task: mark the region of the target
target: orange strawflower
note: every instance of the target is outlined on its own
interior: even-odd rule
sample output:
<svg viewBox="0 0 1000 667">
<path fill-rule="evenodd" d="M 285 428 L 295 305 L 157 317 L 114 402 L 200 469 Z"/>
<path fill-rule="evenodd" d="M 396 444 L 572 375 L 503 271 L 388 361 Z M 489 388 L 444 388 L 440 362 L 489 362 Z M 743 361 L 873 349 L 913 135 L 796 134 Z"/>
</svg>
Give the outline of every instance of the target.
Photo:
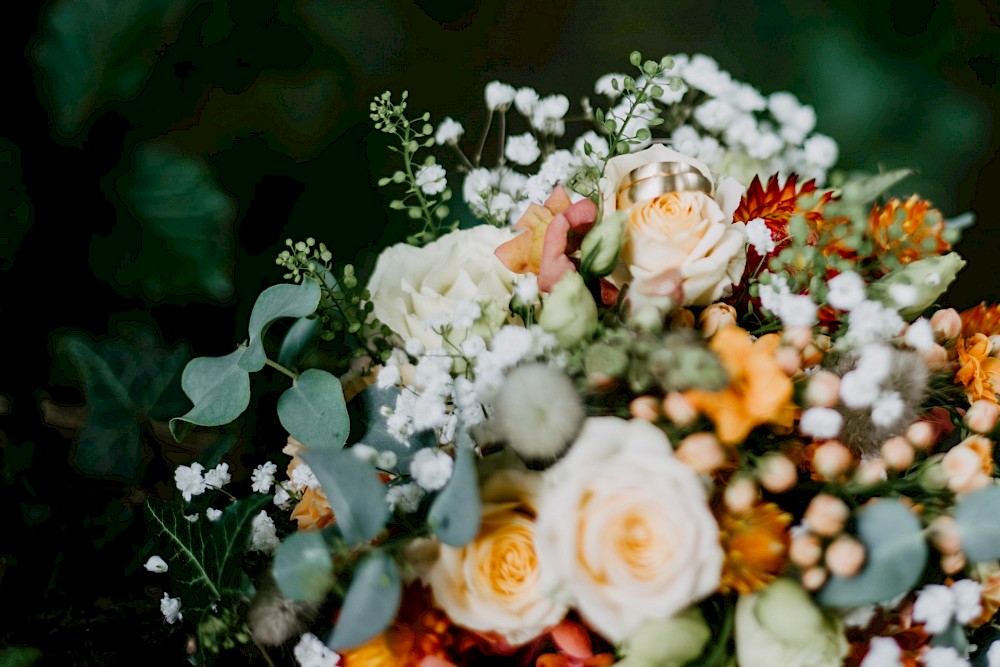
<svg viewBox="0 0 1000 667">
<path fill-rule="evenodd" d="M 906 264 L 926 257 L 948 253 L 951 248 L 950 243 L 942 237 L 945 227 L 944 219 L 936 209 L 931 209 L 929 202 L 914 195 L 904 201 L 892 197 L 883 207 L 874 206 L 869 218 L 870 230 L 874 246 L 873 255 L 878 256 L 889 254 L 895 256 L 901 263 Z"/>
<path fill-rule="evenodd" d="M 748 332 L 738 327 L 726 327 L 717 332 L 709 344 L 710 349 L 718 355 L 729 376 L 729 385 L 720 391 L 689 390 L 684 394 L 693 406 L 712 420 L 719 438 L 723 443 L 732 445 L 741 442 L 757 425 L 772 424 L 790 428 L 793 424 L 797 409 L 792 400 L 793 387 L 790 379 L 781 368 L 775 358 L 775 353 L 782 341 L 777 334 L 768 334 L 752 342 Z"/>
<path fill-rule="evenodd" d="M 793 518 L 773 503 L 757 504 L 747 512 L 738 514 L 725 513 L 720 522 L 720 539 L 725 555 L 720 588 L 724 594 L 734 590 L 742 594 L 749 594 L 767 585 L 783 572 L 788 562 L 788 550 L 790 542 L 788 528 Z"/>
<path fill-rule="evenodd" d="M 301 498 L 292 511 L 290 518 L 297 521 L 299 530 L 319 530 L 333 523 L 335 518 L 327 498 L 320 488 L 306 488 Z"/>
<path fill-rule="evenodd" d="M 976 400 L 984 399 L 994 403 L 998 402 L 996 391 L 1000 381 L 1000 359 L 990 356 L 992 344 L 989 338 L 982 333 L 977 333 L 967 338 L 959 338 L 956 342 L 956 349 L 958 356 L 959 369 L 955 375 L 955 381 L 963 385 L 970 403 Z"/>
<path fill-rule="evenodd" d="M 1000 334 L 1000 304 L 988 304 L 984 302 L 959 314 L 962 324 L 962 336 L 968 338 L 978 333 L 983 334 L 987 337 Z"/>
<path fill-rule="evenodd" d="M 809 207 L 804 206 L 806 197 L 815 194 L 817 190 L 814 180 L 810 180 L 797 187 L 798 176 L 793 174 L 788 177 L 783 186 L 779 184 L 779 178 L 776 173 L 769 179 L 766 187 L 762 186 L 759 178 L 755 176 L 734 214 L 734 221 L 747 221 L 757 218 L 763 218 L 779 250 L 787 237 L 787 225 L 792 215 L 802 215 L 808 220 L 815 222 L 822 218 L 822 208 L 831 198 L 830 191 L 813 201 Z"/>
</svg>

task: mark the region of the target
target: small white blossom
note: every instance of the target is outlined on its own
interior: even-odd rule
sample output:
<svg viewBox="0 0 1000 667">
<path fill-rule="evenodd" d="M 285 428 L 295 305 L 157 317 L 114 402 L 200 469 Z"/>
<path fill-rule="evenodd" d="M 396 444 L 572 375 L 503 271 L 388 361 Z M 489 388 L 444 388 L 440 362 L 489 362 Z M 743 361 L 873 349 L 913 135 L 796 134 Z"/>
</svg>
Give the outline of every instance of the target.
<svg viewBox="0 0 1000 667">
<path fill-rule="evenodd" d="M 915 621 L 924 623 L 925 630 L 933 634 L 937 634 L 945 630 L 949 625 L 955 612 L 955 598 L 947 586 L 932 584 L 924 587 L 919 593 L 913 607 L 913 617 Z"/>
<path fill-rule="evenodd" d="M 160 610 L 168 624 L 172 624 L 179 620 L 183 620 L 183 615 L 180 610 L 181 602 L 181 598 L 172 598 L 165 592 L 160 602 Z"/>
<path fill-rule="evenodd" d="M 563 119 L 569 110 L 569 99 L 563 95 L 551 95 L 540 99 L 534 109 L 530 122 L 535 129 L 546 134 L 557 136 L 562 136 L 565 130 Z"/>
<path fill-rule="evenodd" d="M 695 128 L 689 125 L 681 125 L 675 129 L 671 134 L 671 144 L 674 149 L 683 154 L 698 157 L 698 152 L 700 148 L 701 136 Z"/>
<path fill-rule="evenodd" d="M 774 240 L 771 232 L 763 218 L 758 217 L 746 222 L 746 232 L 748 241 L 754 248 L 758 255 L 762 256 L 766 256 L 776 248 L 776 244 Z"/>
<path fill-rule="evenodd" d="M 290 504 L 292 499 L 286 486 L 287 482 L 276 485 L 273 503 L 281 509 L 287 509 Z"/>
<path fill-rule="evenodd" d="M 453 326 L 466 329 L 471 327 L 474 323 L 482 314 L 481 306 L 473 301 L 464 301 L 458 301 L 454 304 L 452 312 L 452 321 Z"/>
<path fill-rule="evenodd" d="M 905 404 L 900 394 L 895 391 L 888 391 L 881 394 L 872 406 L 871 415 L 872 422 L 877 426 L 883 427 L 887 427 L 895 423 L 902 415 L 905 409 Z"/>
<path fill-rule="evenodd" d="M 466 176 L 463 183 L 463 199 L 470 207 L 474 213 L 481 214 L 486 213 L 485 200 L 492 190 L 494 186 L 494 177 L 490 170 L 481 167 L 472 170 Z"/>
<path fill-rule="evenodd" d="M 916 287 L 912 285 L 900 284 L 893 284 L 888 288 L 888 293 L 897 309 L 904 309 L 914 305 L 919 297 L 919 293 Z"/>
<path fill-rule="evenodd" d="M 583 159 L 592 161 L 597 160 L 602 160 L 607 157 L 610 151 L 609 145 L 607 139 L 599 135 L 595 132 L 591 130 L 577 138 L 573 146 L 573 153 Z M 586 157 L 586 152 L 585 145 L 590 145 L 590 158 Z"/>
<path fill-rule="evenodd" d="M 404 349 L 407 354 L 414 357 L 418 357 L 424 354 L 425 350 L 424 344 L 419 338 L 414 337 L 406 340 Z"/>
<path fill-rule="evenodd" d="M 812 407 L 803 412 L 800 423 L 800 430 L 805 434 L 824 439 L 834 438 L 839 435 L 843 420 L 842 416 L 836 409 L 821 407 Z"/>
<path fill-rule="evenodd" d="M 407 483 L 390 487 L 386 493 L 386 501 L 391 512 L 397 509 L 405 513 L 410 513 L 414 512 L 419 508 L 420 502 L 424 495 L 424 491 L 416 483 Z"/>
<path fill-rule="evenodd" d="M 729 74 L 719 69 L 718 63 L 710 57 L 703 54 L 694 54 L 685 64 L 675 58 L 675 68 L 679 74 L 688 84 L 713 96 L 718 96 L 725 93 L 732 80 Z"/>
<path fill-rule="evenodd" d="M 349 450 L 355 457 L 364 462 L 369 463 L 373 462 L 378 455 L 378 450 L 371 446 L 363 443 L 357 443 L 352 445 Z"/>
<path fill-rule="evenodd" d="M 967 625 L 982 613 L 982 584 L 972 579 L 963 579 L 953 583 L 949 588 L 955 600 L 955 618 L 961 625 Z"/>
<path fill-rule="evenodd" d="M 400 368 L 397 364 L 388 363 L 379 370 L 377 378 L 377 386 L 381 389 L 387 389 L 395 386 L 401 381 Z"/>
<path fill-rule="evenodd" d="M 934 346 L 935 342 L 935 336 L 932 328 L 928 320 L 924 318 L 920 318 L 909 325 L 904 336 L 904 341 L 911 347 L 917 350 L 927 350 Z"/>
<path fill-rule="evenodd" d="M 336 667 L 340 662 L 340 656 L 329 648 L 317 637 L 311 633 L 304 633 L 293 650 L 293 654 L 300 667 Z"/>
<path fill-rule="evenodd" d="M 850 371 L 841 378 L 840 387 L 840 398 L 847 407 L 855 409 L 868 408 L 879 398 L 879 386 L 869 381 L 863 374 L 856 371 Z"/>
<path fill-rule="evenodd" d="M 295 486 L 300 489 L 309 488 L 314 489 L 320 486 L 317 478 L 308 465 L 300 461 L 293 469 L 290 475 L 290 479 Z"/>
<path fill-rule="evenodd" d="M 848 334 L 851 340 L 858 344 L 870 343 L 883 341 L 896 336 L 902 331 L 905 323 L 895 310 L 873 301 L 863 301 L 851 309 L 848 321 Z"/>
<path fill-rule="evenodd" d="M 519 165 L 526 166 L 535 162 L 540 157 L 541 152 L 535 137 L 530 133 L 527 132 L 519 135 L 510 136 L 507 140 L 505 151 L 505 157 L 512 162 Z"/>
<path fill-rule="evenodd" d="M 787 327 L 809 327 L 816 323 L 817 315 L 817 306 L 808 295 L 797 295 L 787 294 L 781 296 L 778 309 L 776 314 Z"/>
<path fill-rule="evenodd" d="M 449 144 L 457 144 L 459 139 L 464 133 L 464 128 L 460 122 L 456 121 L 450 117 L 446 117 L 439 125 L 435 134 L 435 141 L 438 145 Z"/>
<path fill-rule="evenodd" d="M 415 482 L 427 491 L 437 491 L 446 485 L 451 476 L 454 463 L 453 459 L 445 453 L 435 448 L 426 448 L 418 451 L 414 456 L 410 466 L 410 472 Z"/>
<path fill-rule="evenodd" d="M 760 160 L 765 160 L 769 159 L 779 152 L 783 146 L 782 140 L 775 134 L 768 132 L 761 132 L 752 134 L 745 143 L 748 155 L 753 158 Z"/>
<path fill-rule="evenodd" d="M 205 474 L 205 482 L 207 487 L 211 487 L 216 489 L 220 489 L 231 481 L 231 476 L 229 472 L 229 463 L 220 463 L 214 468 Z"/>
<path fill-rule="evenodd" d="M 220 510 L 213 508 L 207 508 L 205 514 L 208 519 L 213 522 L 218 520 L 222 516 L 223 512 Z"/>
<path fill-rule="evenodd" d="M 391 470 L 396 467 L 398 460 L 397 455 L 392 450 L 387 450 L 378 453 L 374 460 L 374 465 L 381 470 Z"/>
<path fill-rule="evenodd" d="M 767 99 L 755 88 L 750 84 L 734 81 L 726 90 L 723 96 L 725 100 L 738 109 L 745 112 L 761 111 L 767 107 Z"/>
<path fill-rule="evenodd" d="M 530 351 L 532 347 L 532 335 L 528 330 L 522 327 L 512 325 L 508 325 L 501 328 L 493 337 L 491 349 L 500 365 L 505 368 L 513 366 L 522 360 Z"/>
<path fill-rule="evenodd" d="M 862 605 L 845 610 L 841 612 L 841 619 L 846 627 L 863 629 L 867 626 L 875 615 L 877 610 L 876 605 Z"/>
<path fill-rule="evenodd" d="M 514 104 L 517 111 L 526 117 L 530 118 L 538 102 L 539 96 L 535 90 L 529 87 L 522 87 L 517 90 L 514 99 Z"/>
<path fill-rule="evenodd" d="M 1000 640 L 999 640 L 992 643 L 987 651 L 987 667 L 1000 667 Z"/>
<path fill-rule="evenodd" d="M 495 80 L 486 85 L 484 95 L 487 106 L 490 110 L 506 110 L 515 99 L 516 91 L 512 86 Z"/>
<path fill-rule="evenodd" d="M 723 131 L 729 124 L 738 114 L 737 110 L 729 104 L 719 99 L 713 99 L 705 102 L 696 108 L 694 112 L 694 119 L 705 129 L 709 131 Z"/>
<path fill-rule="evenodd" d="M 480 354 L 486 350 L 486 345 L 482 337 L 478 335 L 470 335 L 461 345 L 462 354 L 469 360 L 474 360 Z"/>
<path fill-rule="evenodd" d="M 855 371 L 861 374 L 866 380 L 874 385 L 879 385 L 887 378 L 891 370 L 893 354 L 889 347 L 882 345 L 869 345 L 864 347 L 855 367 Z"/>
<path fill-rule="evenodd" d="M 900 657 L 902 652 L 896 640 L 890 637 L 875 637 L 871 639 L 868 652 L 859 667 L 901 667 Z"/>
<path fill-rule="evenodd" d="M 277 465 L 269 461 L 265 463 L 257 466 L 251 474 L 252 490 L 258 493 L 268 493 L 274 481 L 274 476 L 277 470 Z"/>
<path fill-rule="evenodd" d="M 848 312 L 865 300 L 865 284 L 860 275 L 851 271 L 845 271 L 827 281 L 828 290 L 827 301 L 834 308 Z"/>
<path fill-rule="evenodd" d="M 517 282 L 514 287 L 514 292 L 518 299 L 526 304 L 530 304 L 536 301 L 539 292 L 537 278 L 535 274 L 528 273 L 523 275 Z"/>
<path fill-rule="evenodd" d="M 158 573 L 164 573 L 168 571 L 168 565 L 159 555 L 154 555 L 148 559 L 144 565 L 145 569 L 151 572 Z"/>
<path fill-rule="evenodd" d="M 415 176 L 415 183 L 425 194 L 434 195 L 441 193 L 447 187 L 446 173 L 443 167 L 437 164 L 428 164 L 419 168 Z"/>
<path fill-rule="evenodd" d="M 959 654 L 953 647 L 935 646 L 926 651 L 922 656 L 924 667 L 969 667 L 970 663 Z"/>
<path fill-rule="evenodd" d="M 805 158 L 810 164 L 816 165 L 824 169 L 832 167 L 837 161 L 839 154 L 838 146 L 834 140 L 826 135 L 814 134 L 804 142 L 803 147 Z"/>
<path fill-rule="evenodd" d="M 254 551 L 258 551 L 269 554 L 274 552 L 278 548 L 280 541 L 277 536 L 275 524 L 266 511 L 262 510 L 252 521 L 251 527 L 250 546 L 250 550 Z"/>
<path fill-rule="evenodd" d="M 174 479 L 175 479 L 176 488 L 181 491 L 185 501 L 190 501 L 193 496 L 199 495 L 206 490 L 206 482 L 203 474 L 204 468 L 201 464 L 196 462 L 189 466 L 178 466 L 175 471 Z"/>
<path fill-rule="evenodd" d="M 594 89 L 595 93 L 600 95 L 604 95 L 613 100 L 617 99 L 622 93 L 624 89 L 623 84 L 626 75 L 619 73 L 611 73 L 602 76 L 596 81 Z M 617 91 L 612 82 L 617 81 Z"/>
<path fill-rule="evenodd" d="M 671 105 L 680 102 L 688 91 L 688 87 L 681 78 L 668 75 L 662 75 L 654 79 L 654 83 L 660 86 L 662 93 L 658 96 L 650 96 L 662 105 Z M 681 84 L 675 89 L 670 85 L 675 80 Z M 645 81 L 641 80 L 644 86 Z"/>
<path fill-rule="evenodd" d="M 198 521 L 200 517 L 200 514 L 196 513 L 189 515 L 184 515 L 184 519 L 190 523 L 194 523 Z"/>
</svg>

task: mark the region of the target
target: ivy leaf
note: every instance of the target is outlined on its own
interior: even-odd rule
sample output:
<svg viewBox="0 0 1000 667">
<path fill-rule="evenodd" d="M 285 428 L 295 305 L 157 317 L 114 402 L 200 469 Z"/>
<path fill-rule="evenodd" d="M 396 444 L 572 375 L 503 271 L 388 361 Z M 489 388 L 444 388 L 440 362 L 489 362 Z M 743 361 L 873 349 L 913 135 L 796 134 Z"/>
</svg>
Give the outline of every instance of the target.
<svg viewBox="0 0 1000 667">
<path fill-rule="evenodd" d="M 459 447 L 457 455 L 454 470 L 451 478 L 434 500 L 430 508 L 427 521 L 434 533 L 441 542 L 453 546 L 461 546 L 471 541 L 478 532 L 480 524 L 481 506 L 475 462 L 475 453 L 471 447 Z"/>
<path fill-rule="evenodd" d="M 1000 522 L 996 519 L 1000 510 L 1000 487 L 992 486 L 966 495 L 957 502 L 954 516 L 959 532 L 963 551 L 971 563 L 1000 559 Z"/>
<path fill-rule="evenodd" d="M 181 591 L 186 607 L 196 609 L 208 607 L 227 595 L 238 594 L 246 588 L 246 579 L 241 566 L 245 559 L 253 518 L 271 503 L 273 496 L 254 494 L 228 505 L 219 519 L 213 522 L 203 516 L 193 523 L 185 519 L 183 506 L 175 504 L 147 505 L 147 516 L 153 532 L 164 535 L 173 552 L 169 565 L 174 574 L 173 580 L 187 591 Z"/>
<path fill-rule="evenodd" d="M 336 524 L 345 540 L 351 544 L 370 541 L 381 531 L 389 517 L 389 512 L 384 489 L 373 467 L 346 449 L 334 450 L 304 451 L 299 454 L 316 476 L 337 519 Z"/>
<path fill-rule="evenodd" d="M 821 604 L 836 607 L 846 607 L 883 602 L 912 589 L 922 575 L 927 562 L 928 550 L 919 520 L 912 511 L 898 500 L 883 498 L 859 511 L 857 515 L 857 535 L 868 551 L 864 568 L 856 576 L 847 578 L 834 576 L 820 592 L 818 598 Z"/>
<path fill-rule="evenodd" d="M 110 238 L 93 246 L 92 254 L 121 254 L 122 260 L 112 267 L 114 274 L 105 277 L 122 285 L 137 284 L 148 298 L 159 300 L 172 295 L 189 298 L 193 292 L 221 302 L 232 299 L 234 292 L 231 275 L 234 262 L 234 244 L 231 228 L 237 210 L 235 200 L 223 190 L 207 162 L 164 141 L 149 141 L 136 147 L 131 157 L 127 173 L 115 182 L 115 186 L 125 208 L 119 226 Z M 129 228 L 129 216 L 139 223 L 139 241 L 133 240 L 134 230 Z"/>
<path fill-rule="evenodd" d="M 163 52 L 163 47 L 173 41 L 179 33 L 180 23 L 188 12 L 199 0 L 62 0 L 51 4 L 42 21 L 42 34 L 33 56 L 40 69 L 45 94 L 57 133 L 66 138 L 77 136 L 92 112 L 108 101 L 132 100 L 141 92 L 156 61 Z"/>
<path fill-rule="evenodd" d="M 58 354 L 76 369 L 87 401 L 88 418 L 80 434 L 73 461 L 82 473 L 89 475 L 135 479 L 145 455 L 140 426 L 150 419 L 157 419 L 182 409 L 187 404 L 179 390 L 178 375 L 190 355 L 184 345 L 168 351 L 160 347 L 158 335 L 150 328 L 134 323 L 123 323 L 115 337 L 97 341 L 82 333 L 64 336 L 59 343 Z"/>
<path fill-rule="evenodd" d="M 169 427 L 174 439 L 180 442 L 194 425 L 217 426 L 230 423 L 242 414 L 249 404 L 250 396 L 249 373 L 240 366 L 240 361 L 246 350 L 242 347 L 223 357 L 199 357 L 192 360 L 184 369 L 181 382 L 184 392 L 195 405 L 185 414 L 170 420 Z"/>
<path fill-rule="evenodd" d="M 342 448 L 351 429 L 343 392 L 340 382 L 335 376 L 321 369 L 308 369 L 299 375 L 293 386 L 284 392 L 278 401 L 277 410 L 280 423 L 292 436 L 313 450 Z"/>
<path fill-rule="evenodd" d="M 239 361 L 240 368 L 252 372 L 259 371 L 265 366 L 266 358 L 262 340 L 268 326 L 276 320 L 283 317 L 305 317 L 314 313 L 319 304 L 320 290 L 318 283 L 308 280 L 300 284 L 282 284 L 269 287 L 260 294 L 255 303 L 251 313 L 249 325 L 249 341 L 245 354 Z"/>
<path fill-rule="evenodd" d="M 322 535 L 315 531 L 301 531 L 292 534 L 282 542 L 277 551 L 272 567 L 272 573 L 283 595 L 292 600 L 318 602 L 322 601 L 334 583 L 334 578 L 330 551 Z"/>
<path fill-rule="evenodd" d="M 402 597 L 402 587 L 397 564 L 389 555 L 380 550 L 375 550 L 362 561 L 355 570 L 351 584 L 343 603 L 337 623 L 327 643 L 335 652 L 361 645 L 381 633 L 395 619 Z"/>
</svg>

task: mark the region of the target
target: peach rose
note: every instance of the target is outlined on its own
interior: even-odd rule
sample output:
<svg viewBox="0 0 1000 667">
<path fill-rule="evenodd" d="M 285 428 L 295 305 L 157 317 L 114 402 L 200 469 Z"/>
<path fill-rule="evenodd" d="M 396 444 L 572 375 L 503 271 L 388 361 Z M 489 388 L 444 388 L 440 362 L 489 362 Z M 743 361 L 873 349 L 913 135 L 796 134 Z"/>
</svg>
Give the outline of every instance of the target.
<svg viewBox="0 0 1000 667">
<path fill-rule="evenodd" d="M 441 544 L 439 557 L 425 577 L 437 604 L 456 624 L 478 632 L 498 634 L 512 647 L 531 640 L 557 624 L 567 612 L 566 606 L 544 596 L 535 543 L 535 498 L 540 482 L 539 475 L 512 470 L 504 470 L 493 476 L 482 491 L 483 509 L 480 531 L 474 541 L 460 548 Z"/>
<path fill-rule="evenodd" d="M 546 481 L 536 525 L 537 553 L 546 590 L 575 606 L 594 629 L 612 642 L 621 643 L 646 621 L 670 617 L 715 591 L 719 584 L 723 559 L 718 526 L 707 504 L 705 491 L 696 473 L 674 456 L 668 438 L 656 427 L 645 421 L 605 417 L 589 419 L 567 455 L 545 473 Z"/>
</svg>

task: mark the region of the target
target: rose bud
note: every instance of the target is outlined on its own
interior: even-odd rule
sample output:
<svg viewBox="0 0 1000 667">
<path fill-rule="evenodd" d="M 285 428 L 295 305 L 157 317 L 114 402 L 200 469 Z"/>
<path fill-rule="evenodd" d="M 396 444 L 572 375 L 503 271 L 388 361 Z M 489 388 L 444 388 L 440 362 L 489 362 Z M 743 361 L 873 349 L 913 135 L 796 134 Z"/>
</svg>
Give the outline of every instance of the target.
<svg viewBox="0 0 1000 667">
<path fill-rule="evenodd" d="M 857 575 L 865 561 L 865 548 L 858 540 L 847 536 L 841 536 L 832 542 L 827 548 L 824 561 L 830 572 L 839 577 L 851 577 Z"/>
<path fill-rule="evenodd" d="M 960 316 L 956 310 L 952 308 L 936 311 L 930 319 L 931 326 L 938 341 L 947 342 L 956 339 L 962 331 L 962 324 Z"/>
<path fill-rule="evenodd" d="M 964 553 L 960 551 L 953 554 L 948 554 L 942 555 L 940 562 L 941 568 L 944 573 L 948 575 L 953 575 L 964 569 L 967 564 L 967 559 Z"/>
<path fill-rule="evenodd" d="M 886 464 L 882 459 L 864 459 L 859 464 L 855 472 L 854 481 L 864 486 L 871 486 L 887 479 Z"/>
<path fill-rule="evenodd" d="M 842 531 L 850 514 L 850 510 L 846 504 L 838 498 L 827 494 L 819 494 L 812 499 L 803 516 L 805 522 L 812 533 L 825 537 L 834 537 Z"/>
<path fill-rule="evenodd" d="M 686 437 L 681 441 L 676 453 L 677 458 L 699 473 L 710 473 L 719 468 L 726 461 L 726 455 L 718 439 L 712 433 L 694 433 Z"/>
<path fill-rule="evenodd" d="M 910 425 L 905 432 L 906 439 L 918 450 L 925 450 L 931 447 L 936 440 L 937 430 L 931 423 L 924 421 L 918 421 Z"/>
<path fill-rule="evenodd" d="M 782 343 L 788 345 L 802 352 L 812 341 L 812 337 L 813 333 L 811 327 L 789 327 L 782 333 Z"/>
<path fill-rule="evenodd" d="M 929 526 L 929 537 L 932 544 L 944 555 L 952 555 L 961 552 L 961 540 L 959 531 L 955 520 L 952 516 L 942 515 L 933 520 Z"/>
<path fill-rule="evenodd" d="M 815 566 L 803 572 L 801 580 L 804 588 L 813 591 L 817 590 L 825 584 L 828 576 L 827 570 L 820 566 Z"/>
<path fill-rule="evenodd" d="M 823 549 L 819 539 L 816 535 L 809 533 L 797 535 L 791 540 L 789 552 L 789 558 L 792 563 L 802 569 L 807 569 L 817 564 L 823 554 Z"/>
<path fill-rule="evenodd" d="M 819 445 L 814 451 L 812 460 L 813 466 L 822 477 L 827 480 L 835 480 L 849 469 L 853 463 L 854 458 L 849 449 L 838 440 L 828 440 Z"/>
<path fill-rule="evenodd" d="M 755 481 L 749 475 L 738 475 L 731 480 L 725 489 L 723 498 L 726 508 L 731 512 L 737 514 L 749 511 L 757 502 L 759 498 L 759 490 Z"/>
<path fill-rule="evenodd" d="M 971 406 L 965 415 L 964 422 L 969 429 L 977 433 L 983 434 L 991 432 L 996 426 L 998 419 L 1000 419 L 1000 406 L 993 402 L 984 399 L 980 399 L 973 402 Z"/>
<path fill-rule="evenodd" d="M 814 407 L 825 407 L 832 408 L 839 402 L 840 377 L 835 374 L 824 370 L 816 373 L 810 378 L 806 389 L 805 398 L 807 404 Z"/>
<path fill-rule="evenodd" d="M 728 304 L 720 303 L 713 303 L 704 309 L 698 317 L 698 322 L 703 335 L 708 338 L 712 336 L 719 330 L 728 326 L 736 326 L 737 322 L 737 313 L 734 307 Z"/>
<path fill-rule="evenodd" d="M 802 352 L 802 366 L 807 369 L 820 363 L 831 346 L 831 341 L 829 337 L 825 335 L 817 335 L 805 348 Z"/>
<path fill-rule="evenodd" d="M 796 484 L 798 478 L 796 466 L 785 456 L 779 453 L 771 453 L 764 456 L 758 461 L 757 476 L 762 486 L 772 493 L 781 493 L 790 489 Z"/>
<path fill-rule="evenodd" d="M 677 391 L 672 391 L 665 396 L 662 403 L 662 412 L 667 418 L 675 424 L 681 427 L 685 427 L 689 426 L 695 422 L 699 415 L 697 410 L 683 394 Z"/>
<path fill-rule="evenodd" d="M 775 360 L 784 373 L 790 377 L 793 376 L 802 369 L 802 356 L 799 351 L 792 347 L 786 346 L 778 348 L 775 352 Z"/>
<path fill-rule="evenodd" d="M 948 363 L 948 352 L 944 347 L 939 344 L 935 344 L 925 349 L 918 352 L 930 370 L 934 370 L 944 368 Z"/>
<path fill-rule="evenodd" d="M 630 415 L 634 418 L 652 422 L 656 421 L 660 416 L 660 402 L 656 397 L 645 395 L 647 396 L 640 396 L 632 400 L 629 406 Z"/>
<path fill-rule="evenodd" d="M 947 486 L 953 493 L 968 493 L 983 488 L 990 483 L 991 477 L 983 471 L 982 461 L 979 454 L 971 447 L 963 443 L 954 447 L 947 452 L 941 462 L 941 467 L 947 481 Z"/>
<path fill-rule="evenodd" d="M 889 439 L 882 445 L 881 450 L 882 457 L 887 467 L 892 470 L 897 471 L 901 471 L 905 470 L 911 466 L 915 459 L 915 451 L 912 445 L 904 438 L 900 436 L 896 436 Z"/>
</svg>

